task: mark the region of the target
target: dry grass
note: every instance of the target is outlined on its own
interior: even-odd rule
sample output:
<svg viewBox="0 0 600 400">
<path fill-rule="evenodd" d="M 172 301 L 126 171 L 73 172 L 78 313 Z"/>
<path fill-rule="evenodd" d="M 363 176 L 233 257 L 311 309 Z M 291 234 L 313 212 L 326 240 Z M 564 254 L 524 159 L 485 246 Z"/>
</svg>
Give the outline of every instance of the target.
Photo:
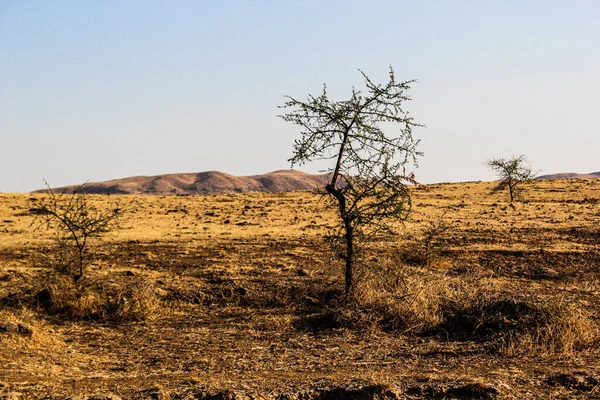
<svg viewBox="0 0 600 400">
<path fill-rule="evenodd" d="M 67 318 L 119 321 L 142 321 L 155 319 L 161 312 L 161 301 L 157 295 L 155 287 L 149 281 L 138 279 L 130 279 L 123 282 L 113 283 L 106 277 L 84 278 L 76 282 L 69 276 L 53 273 L 46 278 L 43 287 L 35 296 L 34 302 L 51 314 L 56 314 Z"/>
<path fill-rule="evenodd" d="M 0 374 L 3 378 L 0 382 L 4 382 L 4 385 L 0 385 L 0 395 L 6 387 L 6 383 L 17 382 L 24 376 L 35 374 L 43 379 L 57 379 L 67 371 L 79 369 L 82 363 L 90 362 L 90 357 L 75 351 L 64 341 L 64 337 L 54 325 L 46 321 L 35 312 L 26 308 L 0 310 L 0 321 L 18 324 L 25 324 L 31 331 L 31 335 L 0 334 L 0 352 L 3 368 Z"/>
<path fill-rule="evenodd" d="M 523 355 L 538 355 L 567 356 L 575 354 L 577 350 L 587 349 L 600 339 L 598 324 L 588 312 L 558 297 L 547 298 L 542 301 L 521 296 L 503 288 L 496 279 L 485 277 L 453 277 L 443 273 L 427 271 L 405 265 L 394 268 L 380 266 L 371 268 L 368 274 L 363 275 L 353 298 L 347 301 L 340 299 L 327 305 L 322 312 L 304 317 L 304 323 L 313 330 L 346 328 L 361 331 L 373 331 L 394 332 L 406 335 L 429 335 L 488 343 L 488 349 L 510 356 Z"/>
<path fill-rule="evenodd" d="M 53 252 L 48 232 L 31 230 L 34 209 L 41 195 L 0 194 L 0 318 L 33 325 L 34 337 L 1 337 L 0 359 L 8 360 L 0 371 L 0 390 L 22 392 L 29 398 L 64 398 L 110 392 L 132 399 L 170 395 L 174 398 L 202 398 L 207 394 L 261 395 L 266 398 L 305 393 L 307 398 L 345 393 L 406 398 L 591 398 L 599 392 L 598 325 L 600 313 L 600 229 L 600 180 L 535 182 L 525 201 L 508 207 L 503 195 L 489 196 L 492 183 L 439 184 L 413 190 L 414 212 L 406 227 L 397 226 L 394 233 L 366 245 L 354 301 L 343 303 L 342 265 L 330 259 L 324 237 L 333 218 L 310 193 L 252 194 L 201 197 L 91 196 L 98 208 L 128 204 L 130 209 L 119 229 L 93 245 L 94 261 L 79 286 L 56 275 L 48 279 Z M 436 256 L 429 264 L 422 262 L 423 227 L 443 213 L 454 229 L 438 238 Z M 36 304 L 35 297 L 45 286 L 49 292 L 44 306 Z"/>
<path fill-rule="evenodd" d="M 527 354 L 571 356 L 580 350 L 588 349 L 598 342 L 600 336 L 597 322 L 590 317 L 589 313 L 571 304 L 565 304 L 555 300 L 541 306 L 538 312 L 540 316 L 534 323 L 520 329 L 504 337 L 501 349 L 502 353 L 512 356 Z"/>
<path fill-rule="evenodd" d="M 453 277 L 408 266 L 383 267 L 380 265 L 363 271 L 352 299 L 344 300 L 340 293 L 335 302 L 329 305 L 326 312 L 322 316 L 316 315 L 310 317 L 309 321 L 318 322 L 320 317 L 324 328 L 346 328 L 358 330 L 378 330 L 408 334 L 419 334 L 429 330 L 443 323 L 446 311 L 451 308 L 472 303 L 480 291 L 484 290 L 485 283 Z M 312 328 L 319 329 L 318 325 Z"/>
</svg>

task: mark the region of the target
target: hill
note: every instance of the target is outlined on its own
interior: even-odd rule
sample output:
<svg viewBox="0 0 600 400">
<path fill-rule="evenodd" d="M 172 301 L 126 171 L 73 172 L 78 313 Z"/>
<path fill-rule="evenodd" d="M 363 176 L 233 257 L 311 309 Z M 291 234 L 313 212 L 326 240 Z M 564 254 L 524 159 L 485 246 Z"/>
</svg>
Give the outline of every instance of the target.
<svg viewBox="0 0 600 400">
<path fill-rule="evenodd" d="M 310 174 L 295 170 L 279 170 L 267 174 L 247 176 L 236 176 L 217 171 L 211 171 L 196 173 L 182 173 L 151 176 L 138 176 L 99 182 L 90 182 L 83 187 L 82 192 L 92 194 L 180 194 L 184 195 L 203 194 L 218 194 L 252 192 L 276 192 L 300 190 L 309 190 L 324 186 L 328 179 L 328 174 Z M 52 189 L 60 192 L 64 191 L 71 192 L 76 189 L 77 185 L 54 188 Z M 40 193 L 46 192 L 46 189 L 34 191 Z"/>
<path fill-rule="evenodd" d="M 548 179 L 581 179 L 600 178 L 600 171 L 598 172 L 594 172 L 585 174 L 573 173 L 560 173 L 543 175 L 536 178 L 541 180 Z"/>
</svg>

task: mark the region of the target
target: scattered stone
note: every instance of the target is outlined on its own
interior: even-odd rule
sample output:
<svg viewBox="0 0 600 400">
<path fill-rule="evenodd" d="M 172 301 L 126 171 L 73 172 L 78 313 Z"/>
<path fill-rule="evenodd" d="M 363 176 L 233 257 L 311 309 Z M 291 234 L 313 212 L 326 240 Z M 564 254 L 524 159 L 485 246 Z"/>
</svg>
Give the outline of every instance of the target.
<svg viewBox="0 0 600 400">
<path fill-rule="evenodd" d="M 551 268 L 543 267 L 541 267 L 536 271 L 538 276 L 543 277 L 541 278 L 552 279 L 557 278 L 559 277 L 559 273 L 555 270 Z"/>
<path fill-rule="evenodd" d="M 12 333 L 10 334 L 18 333 L 18 326 L 14 324 L 8 323 L 0 323 L 0 333 Z"/>
<path fill-rule="evenodd" d="M 439 399 L 450 399 L 493 400 L 497 398 L 500 393 L 496 388 L 480 383 L 470 383 L 463 385 L 454 387 L 450 387 L 445 390 L 441 385 L 428 385 L 424 387 L 416 386 L 409 387 L 405 391 L 406 394 L 412 397 Z"/>
<path fill-rule="evenodd" d="M 479 383 L 472 383 L 461 386 L 450 388 L 445 392 L 446 396 L 453 397 L 461 399 L 472 399 L 491 400 L 496 398 L 500 393 L 496 388 Z"/>
<path fill-rule="evenodd" d="M 31 326 L 21 323 L 19 323 L 18 326 L 18 333 L 25 336 L 31 336 L 33 333 L 33 329 Z"/>
<path fill-rule="evenodd" d="M 154 387 L 147 389 L 141 391 L 140 394 L 142 394 L 146 400 L 171 400 L 171 394 L 164 390 L 163 386 L 158 384 Z"/>
<path fill-rule="evenodd" d="M 586 391 L 591 391 L 600 384 L 599 380 L 594 377 L 578 374 L 566 374 L 558 374 L 552 375 L 545 379 L 546 383 L 553 386 L 561 386 L 567 389 L 573 390 Z"/>
<path fill-rule="evenodd" d="M 22 323 L 16 324 L 4 322 L 0 322 L 0 334 L 4 333 L 11 334 L 16 334 L 24 336 L 31 336 L 33 333 L 33 328 L 27 325 Z"/>
<path fill-rule="evenodd" d="M 97 394 L 92 396 L 87 399 L 89 400 L 123 400 L 119 396 L 108 393 L 109 394 L 104 394 L 100 393 L 102 394 Z"/>
</svg>

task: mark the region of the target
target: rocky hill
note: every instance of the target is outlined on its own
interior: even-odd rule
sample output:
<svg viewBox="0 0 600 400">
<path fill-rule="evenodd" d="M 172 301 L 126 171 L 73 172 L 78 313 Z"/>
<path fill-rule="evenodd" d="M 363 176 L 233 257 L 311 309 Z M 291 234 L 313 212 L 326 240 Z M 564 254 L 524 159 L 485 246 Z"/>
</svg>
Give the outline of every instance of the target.
<svg viewBox="0 0 600 400">
<path fill-rule="evenodd" d="M 248 176 L 236 176 L 216 171 L 211 171 L 196 173 L 183 173 L 152 176 L 140 176 L 111 180 L 103 182 L 90 182 L 84 185 L 81 192 L 92 194 L 180 194 L 184 195 L 203 194 L 216 194 L 254 192 L 273 192 L 303 190 L 309 190 L 324 186 L 328 179 L 329 174 L 310 174 L 295 170 L 281 170 L 265 174 Z M 58 192 L 71 192 L 79 186 L 74 185 L 52 189 Z M 47 192 L 46 188 L 35 192 Z"/>
<path fill-rule="evenodd" d="M 539 176 L 535 179 L 581 179 L 600 178 L 600 171 L 598 172 L 594 172 L 585 174 L 573 173 L 562 173 L 550 174 Z"/>
</svg>

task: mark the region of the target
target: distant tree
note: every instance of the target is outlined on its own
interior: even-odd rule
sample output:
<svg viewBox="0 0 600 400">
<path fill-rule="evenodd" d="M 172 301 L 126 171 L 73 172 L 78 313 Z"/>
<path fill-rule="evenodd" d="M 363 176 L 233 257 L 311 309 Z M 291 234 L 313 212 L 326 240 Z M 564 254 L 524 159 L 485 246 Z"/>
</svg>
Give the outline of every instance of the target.
<svg viewBox="0 0 600 400">
<path fill-rule="evenodd" d="M 69 276 L 76 282 L 83 277 L 90 260 L 89 253 L 89 246 L 91 239 L 96 238 L 116 227 L 117 219 L 122 215 L 123 210 L 119 208 L 103 211 L 96 208 L 91 205 L 87 196 L 83 193 L 84 185 L 79 186 L 70 193 L 55 193 L 46 182 L 48 195 L 42 201 L 40 207 L 34 210 L 39 222 L 38 226 L 44 227 L 54 232 L 54 238 L 59 250 L 58 254 L 59 260 L 56 265 L 56 270 Z"/>
<path fill-rule="evenodd" d="M 491 190 L 494 193 L 508 189 L 511 203 L 520 197 L 525 184 L 529 183 L 535 178 L 536 174 L 527 163 L 527 158 L 523 155 L 519 155 L 507 159 L 503 158 L 497 158 L 489 160 L 486 163 L 497 175 L 499 179 L 498 184 Z"/>
<path fill-rule="evenodd" d="M 317 97 L 309 95 L 305 102 L 288 96 L 284 105 L 279 107 L 292 110 L 279 117 L 302 128 L 301 137 L 294 142 L 294 154 L 289 160 L 292 166 L 319 160 L 331 160 L 333 165 L 329 170 L 331 178 L 325 189 L 326 196 L 337 212 L 339 224 L 332 234 L 342 249 L 338 254 L 345 262 L 345 293 L 348 298 L 352 293 L 354 282 L 354 266 L 356 259 L 357 242 L 368 236 L 388 229 L 391 222 L 407 220 L 411 207 L 411 199 L 407 184 L 415 182 L 413 174 L 407 174 L 404 167 L 409 162 L 416 164 L 418 156 L 423 154 L 415 149 L 420 141 L 413 139 L 412 129 L 419 126 L 403 107 L 410 98 L 407 93 L 415 81 L 396 82 L 393 68 L 389 68 L 389 81 L 385 84 L 376 84 L 361 71 L 367 89 L 363 92 L 353 88 L 349 100 L 335 101 L 329 98 L 325 85 L 321 94 Z M 383 123 L 387 129 L 393 124 L 400 125 L 395 135 L 386 135 L 382 128 Z"/>
</svg>

